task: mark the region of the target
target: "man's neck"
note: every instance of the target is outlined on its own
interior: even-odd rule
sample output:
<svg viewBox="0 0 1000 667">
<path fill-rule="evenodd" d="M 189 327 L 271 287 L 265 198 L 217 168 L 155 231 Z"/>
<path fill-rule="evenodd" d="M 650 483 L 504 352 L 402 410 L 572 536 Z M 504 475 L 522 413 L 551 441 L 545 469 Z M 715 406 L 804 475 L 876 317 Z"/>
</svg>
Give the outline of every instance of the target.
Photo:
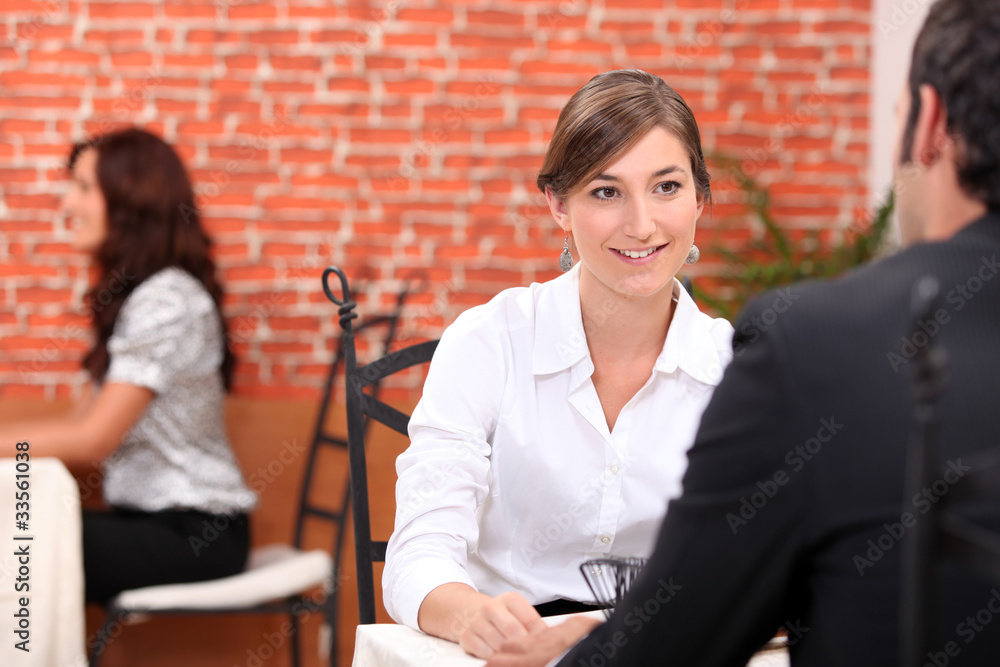
<svg viewBox="0 0 1000 667">
<path fill-rule="evenodd" d="M 950 202 L 942 203 L 935 215 L 930 217 L 925 231 L 924 240 L 930 242 L 947 240 L 972 223 L 981 218 L 987 213 L 987 207 L 980 201 L 963 196 L 952 198 Z"/>
</svg>

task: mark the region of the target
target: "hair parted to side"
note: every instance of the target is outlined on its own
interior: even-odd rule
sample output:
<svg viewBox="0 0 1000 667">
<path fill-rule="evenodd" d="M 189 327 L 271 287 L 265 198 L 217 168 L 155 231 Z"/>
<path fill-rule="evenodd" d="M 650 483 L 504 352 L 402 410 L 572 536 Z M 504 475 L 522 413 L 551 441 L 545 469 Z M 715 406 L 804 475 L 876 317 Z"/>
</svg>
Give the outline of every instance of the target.
<svg viewBox="0 0 1000 667">
<path fill-rule="evenodd" d="M 628 151 L 655 127 L 663 127 L 681 142 L 690 156 L 692 174 L 699 200 L 711 203 L 710 177 L 706 167 L 701 145 L 700 133 L 692 111 L 680 95 L 659 77 L 641 70 L 627 69 L 607 71 L 594 77 L 572 96 L 561 112 L 536 183 L 543 193 L 547 188 L 558 198 L 564 198 L 588 182 Z"/>
<path fill-rule="evenodd" d="M 108 235 L 94 254 L 101 274 L 86 296 L 96 334 L 94 345 L 84 357 L 83 365 L 96 381 L 103 381 L 110 363 L 107 344 L 124 301 L 138 285 L 162 269 L 173 267 L 184 269 L 203 284 L 215 303 L 222 324 L 224 349 L 221 371 L 226 388 L 230 388 L 235 359 L 231 349 L 221 308 L 223 294 L 210 253 L 211 242 L 202 225 L 189 178 L 177 153 L 161 138 L 142 129 L 130 128 L 92 138 L 74 145 L 67 160 L 70 172 L 81 155 L 88 150 L 97 151 L 96 178 L 106 203 Z"/>
<path fill-rule="evenodd" d="M 910 108 L 904 132 L 901 159 L 904 163 L 911 162 L 914 132 L 921 105 L 919 91 L 921 85 L 928 84 L 936 90 L 947 112 L 948 129 L 958 146 L 958 181 L 964 192 L 994 210 L 1000 209 L 1000 91 L 995 79 L 1000 69 L 1000 0 L 939 0 L 932 7 L 915 43 L 909 78 Z"/>
</svg>

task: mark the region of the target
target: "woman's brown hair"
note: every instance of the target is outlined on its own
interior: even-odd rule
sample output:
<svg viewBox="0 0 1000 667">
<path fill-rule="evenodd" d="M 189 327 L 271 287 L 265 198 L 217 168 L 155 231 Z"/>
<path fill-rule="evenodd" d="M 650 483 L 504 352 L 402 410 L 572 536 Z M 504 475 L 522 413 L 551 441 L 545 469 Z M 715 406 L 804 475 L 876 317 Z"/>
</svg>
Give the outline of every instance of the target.
<svg viewBox="0 0 1000 667">
<path fill-rule="evenodd" d="M 659 77 L 640 70 L 630 69 L 605 72 L 594 77 L 572 96 L 561 112 L 536 183 L 543 193 L 547 188 L 560 200 L 591 180 L 628 151 L 655 127 L 663 127 L 681 142 L 689 154 L 698 198 L 704 202 L 711 202 L 710 180 L 702 150 L 699 130 L 692 112 L 681 96 Z"/>
<path fill-rule="evenodd" d="M 225 386 L 230 389 L 235 358 L 231 349 L 221 308 L 223 294 L 210 253 L 211 242 L 202 225 L 189 178 L 178 155 L 166 142 L 145 130 L 130 128 L 97 137 L 74 145 L 67 162 L 71 172 L 81 153 L 91 149 L 97 152 L 96 179 L 106 203 L 108 235 L 94 254 L 101 274 L 86 296 L 96 334 L 94 345 L 84 357 L 83 365 L 97 382 L 104 380 L 110 363 L 107 345 L 123 303 L 136 287 L 152 275 L 168 267 L 179 267 L 200 281 L 212 298 L 219 313 L 223 334 L 223 361 L 220 369 Z"/>
</svg>

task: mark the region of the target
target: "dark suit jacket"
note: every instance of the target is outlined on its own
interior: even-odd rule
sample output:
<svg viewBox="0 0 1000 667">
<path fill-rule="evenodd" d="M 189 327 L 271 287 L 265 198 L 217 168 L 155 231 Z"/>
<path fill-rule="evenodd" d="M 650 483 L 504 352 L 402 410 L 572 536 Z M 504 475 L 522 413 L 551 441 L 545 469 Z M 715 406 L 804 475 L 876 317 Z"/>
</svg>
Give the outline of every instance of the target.
<svg viewBox="0 0 1000 667">
<path fill-rule="evenodd" d="M 671 503 L 651 562 L 611 620 L 598 628 L 559 663 L 564 666 L 601 665 L 740 666 L 782 626 L 788 630 L 794 666 L 897 666 L 901 537 L 967 469 L 974 453 L 1000 445 L 1000 214 L 973 223 L 947 242 L 921 244 L 832 281 L 809 283 L 764 295 L 748 305 L 735 327 L 734 358 L 706 411 L 689 459 L 682 497 Z M 941 401 L 941 480 L 924 494 L 904 501 L 904 460 L 913 413 L 910 385 L 912 345 L 926 344 L 926 336 L 905 341 L 913 284 L 927 274 L 938 277 L 945 297 L 935 322 L 926 322 L 925 331 L 947 349 L 950 384 Z M 1000 587 L 973 578 L 952 564 L 942 568 L 938 654 L 926 658 L 927 665 L 1000 665 Z M 977 519 L 1000 530 L 999 499 L 977 514 Z"/>
</svg>

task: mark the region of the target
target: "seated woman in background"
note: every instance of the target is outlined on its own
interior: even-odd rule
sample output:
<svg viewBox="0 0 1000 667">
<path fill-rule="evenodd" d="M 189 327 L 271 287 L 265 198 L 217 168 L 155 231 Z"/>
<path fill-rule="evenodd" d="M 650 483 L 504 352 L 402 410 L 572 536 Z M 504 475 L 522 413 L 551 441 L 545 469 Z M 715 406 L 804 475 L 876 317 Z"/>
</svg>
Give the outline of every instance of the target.
<svg viewBox="0 0 1000 667">
<path fill-rule="evenodd" d="M 411 446 L 397 459 L 397 512 L 382 582 L 386 607 L 397 621 L 458 643 L 470 654 L 487 658 L 506 640 L 541 626 L 540 616 L 584 609 L 593 598 L 578 568 L 582 561 L 603 556 L 649 556 L 669 499 L 679 495 L 686 461 L 702 413 L 731 356 L 732 325 L 702 314 L 674 276 L 684 263 L 696 262 L 695 225 L 711 195 L 698 127 L 685 101 L 658 77 L 633 69 L 599 74 L 572 96 L 560 116 L 537 181 L 565 238 L 560 264 L 565 272 L 572 263 L 568 240 L 574 241 L 580 261 L 564 275 L 549 282 L 503 291 L 488 303 L 465 312 L 444 332 L 409 427 Z"/>
<path fill-rule="evenodd" d="M 88 397 L 69 417 L 7 426 L 0 429 L 0 442 L 29 441 L 33 457 L 52 456 L 73 467 L 104 463 L 104 496 L 111 511 L 84 511 L 82 523 L 86 600 L 105 603 L 123 590 L 150 585 L 206 580 L 241 572 L 249 552 L 248 514 L 257 498 L 246 485 L 227 437 L 223 413 L 234 362 L 221 312 L 222 293 L 209 252 L 210 243 L 195 209 L 193 189 L 179 157 L 163 140 L 141 129 L 127 129 L 75 145 L 68 160 L 72 183 L 63 203 L 75 225 L 74 247 L 93 255 L 101 272 L 87 295 L 96 340 L 82 362 L 95 384 Z M 218 537 L 207 542 L 205 522 L 217 529 Z"/>
</svg>

